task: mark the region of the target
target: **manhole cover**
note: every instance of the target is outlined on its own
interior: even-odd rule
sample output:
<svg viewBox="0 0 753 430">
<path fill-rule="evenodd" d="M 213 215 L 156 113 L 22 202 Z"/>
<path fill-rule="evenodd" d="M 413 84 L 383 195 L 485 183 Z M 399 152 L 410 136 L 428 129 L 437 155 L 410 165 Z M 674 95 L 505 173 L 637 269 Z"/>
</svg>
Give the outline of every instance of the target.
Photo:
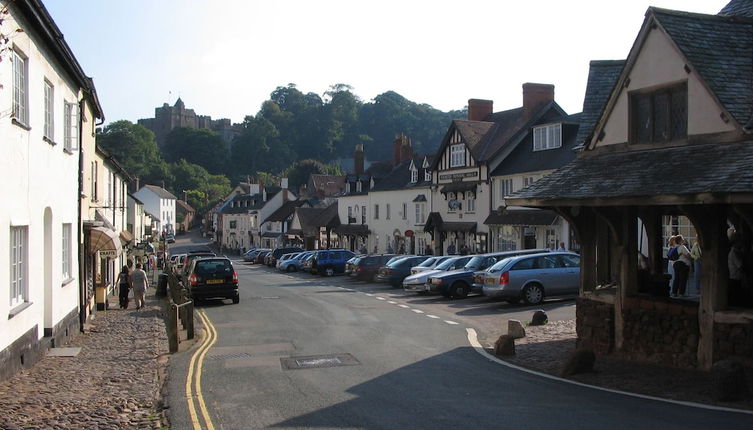
<svg viewBox="0 0 753 430">
<path fill-rule="evenodd" d="M 281 366 L 286 370 L 335 367 L 342 366 L 348 366 L 359 365 L 360 363 L 357 359 L 350 354 L 345 353 L 343 354 L 338 354 L 292 357 L 280 358 Z"/>
</svg>

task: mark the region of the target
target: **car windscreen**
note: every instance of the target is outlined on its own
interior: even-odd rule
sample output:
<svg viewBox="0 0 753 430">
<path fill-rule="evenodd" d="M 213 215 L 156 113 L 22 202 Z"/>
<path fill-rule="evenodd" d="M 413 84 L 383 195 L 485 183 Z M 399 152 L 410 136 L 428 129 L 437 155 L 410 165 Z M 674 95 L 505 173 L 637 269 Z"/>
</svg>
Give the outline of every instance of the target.
<svg viewBox="0 0 753 430">
<path fill-rule="evenodd" d="M 436 266 L 435 268 L 438 270 L 447 270 L 453 266 L 457 261 L 461 259 L 461 257 L 452 257 L 454 258 L 449 258 L 444 261 Z"/>
<path fill-rule="evenodd" d="M 386 266 L 391 267 L 399 267 L 408 259 L 405 257 L 401 258 L 394 259 L 387 263 Z"/>
<path fill-rule="evenodd" d="M 488 257 L 482 255 L 478 255 L 473 257 L 466 263 L 465 268 L 475 268 L 483 266 L 484 263 Z"/>
<path fill-rule="evenodd" d="M 200 276 L 221 275 L 225 276 L 232 274 L 232 266 L 229 260 L 218 260 L 209 259 L 205 260 L 200 260 L 196 262 L 194 269 L 195 273 Z"/>
<path fill-rule="evenodd" d="M 417 267 L 431 267 L 437 259 L 436 257 L 431 257 L 429 258 L 428 258 L 418 265 Z"/>
</svg>

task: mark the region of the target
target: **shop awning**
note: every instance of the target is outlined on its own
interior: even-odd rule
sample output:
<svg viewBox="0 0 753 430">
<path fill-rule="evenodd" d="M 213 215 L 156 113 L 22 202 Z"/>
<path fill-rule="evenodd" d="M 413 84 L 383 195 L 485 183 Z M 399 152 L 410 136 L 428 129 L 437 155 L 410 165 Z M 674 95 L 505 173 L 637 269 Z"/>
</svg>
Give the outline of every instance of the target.
<svg viewBox="0 0 753 430">
<path fill-rule="evenodd" d="M 126 230 L 122 230 L 119 235 L 122 242 L 125 244 L 130 242 L 133 241 L 134 237 L 130 232 Z"/>
<path fill-rule="evenodd" d="M 454 182 L 443 185 L 439 192 L 443 193 L 452 192 L 456 192 L 475 191 L 477 186 L 480 183 L 477 181 L 461 181 L 459 182 Z"/>
<path fill-rule="evenodd" d="M 283 234 L 279 232 L 264 232 L 263 234 L 262 232 L 262 237 L 267 238 L 276 238 L 281 236 Z"/>
<path fill-rule="evenodd" d="M 112 230 L 105 227 L 92 227 L 89 231 L 90 240 L 89 241 L 89 248 L 90 252 L 107 251 L 116 255 L 120 255 L 122 252 L 122 248 L 119 236 Z"/>
<path fill-rule="evenodd" d="M 554 212 L 549 210 L 506 210 L 501 213 L 493 211 L 483 223 L 487 225 L 499 225 L 522 226 L 551 226 L 556 220 L 558 215 Z"/>
<path fill-rule="evenodd" d="M 477 226 L 475 222 L 444 222 L 439 228 L 440 231 L 449 232 L 475 232 Z"/>
<path fill-rule="evenodd" d="M 367 225 L 357 224 L 342 224 L 334 228 L 334 232 L 340 235 L 363 236 L 367 236 L 371 233 Z"/>
</svg>

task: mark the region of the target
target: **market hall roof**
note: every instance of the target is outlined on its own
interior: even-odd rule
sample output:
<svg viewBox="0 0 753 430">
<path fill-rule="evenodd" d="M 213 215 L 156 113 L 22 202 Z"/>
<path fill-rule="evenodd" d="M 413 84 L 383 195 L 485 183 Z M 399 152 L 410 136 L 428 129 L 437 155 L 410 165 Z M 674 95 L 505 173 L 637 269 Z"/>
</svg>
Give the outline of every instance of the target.
<svg viewBox="0 0 753 430">
<path fill-rule="evenodd" d="M 507 204 L 512 205 L 546 207 L 583 205 L 592 206 L 606 206 L 618 204 L 653 205 L 753 202 L 753 140 L 739 143 L 686 145 L 638 151 L 626 151 L 579 157 L 564 167 L 542 178 L 506 199 Z"/>
<path fill-rule="evenodd" d="M 625 64 L 625 60 L 596 60 L 590 62 L 589 72 L 586 91 L 580 120 L 580 124 L 576 138 L 576 148 L 581 147 L 587 143 L 610 95 Z"/>
</svg>

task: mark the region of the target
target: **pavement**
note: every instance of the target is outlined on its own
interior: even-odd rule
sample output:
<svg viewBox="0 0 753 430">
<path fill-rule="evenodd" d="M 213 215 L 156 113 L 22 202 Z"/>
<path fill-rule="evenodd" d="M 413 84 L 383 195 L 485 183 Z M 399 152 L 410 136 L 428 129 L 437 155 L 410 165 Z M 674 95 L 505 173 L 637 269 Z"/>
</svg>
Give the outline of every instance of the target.
<svg viewBox="0 0 753 430">
<path fill-rule="evenodd" d="M 147 292 L 145 307 L 137 311 L 132 300 L 128 310 L 120 310 L 117 305 L 117 297 L 109 296 L 110 310 L 97 312 L 86 328 L 85 332 L 77 335 L 67 344 L 60 348 L 54 348 L 32 368 L 22 371 L 0 384 L 0 429 L 154 429 L 167 428 L 160 394 L 168 361 L 168 344 L 160 299 L 155 298 L 153 284 Z M 76 352 L 79 347 L 81 352 L 74 356 L 65 356 Z"/>
</svg>

